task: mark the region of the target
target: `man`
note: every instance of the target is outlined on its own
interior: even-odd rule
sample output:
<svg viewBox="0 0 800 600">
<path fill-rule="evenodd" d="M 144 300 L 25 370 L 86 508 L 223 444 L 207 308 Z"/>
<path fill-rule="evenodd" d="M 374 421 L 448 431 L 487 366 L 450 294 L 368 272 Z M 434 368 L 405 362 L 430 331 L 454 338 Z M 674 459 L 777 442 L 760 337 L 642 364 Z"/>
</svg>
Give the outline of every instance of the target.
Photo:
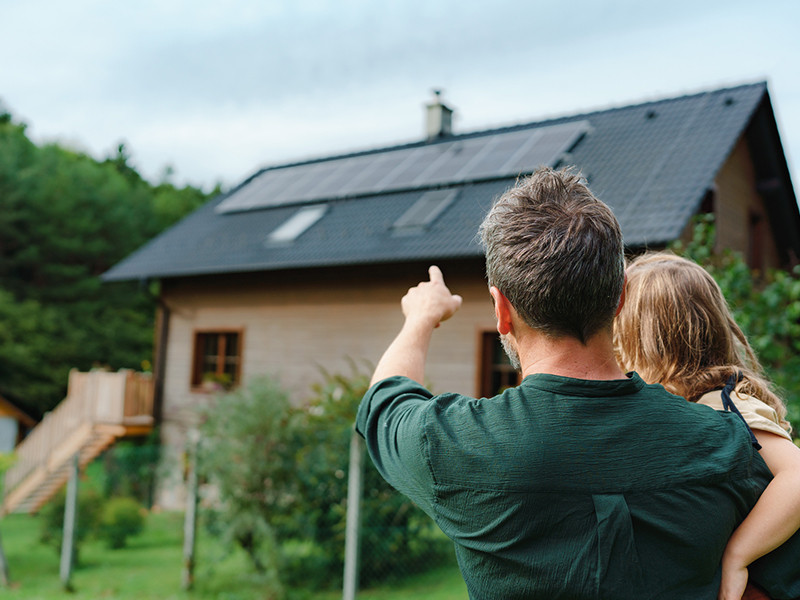
<svg viewBox="0 0 800 600">
<path fill-rule="evenodd" d="M 481 226 L 489 285 L 502 342 L 524 378 L 521 385 L 492 398 L 475 399 L 455 394 L 433 395 L 422 386 L 427 349 L 434 329 L 457 312 L 462 299 L 448 290 L 438 267 L 430 267 L 428 280 L 411 289 L 401 302 L 406 322 L 375 368 L 371 387 L 358 409 L 357 430 L 365 437 L 370 455 L 384 478 L 424 509 L 454 542 L 458 561 L 472 599 L 632 598 L 711 599 L 718 597 L 720 556 L 731 533 L 755 501 L 760 488 L 750 474 L 759 460 L 740 418 L 689 403 L 618 369 L 613 350 L 611 323 L 624 298 L 624 256 L 620 228 L 609 208 L 593 196 L 580 178 L 569 171 L 541 170 L 500 196 Z"/>
</svg>

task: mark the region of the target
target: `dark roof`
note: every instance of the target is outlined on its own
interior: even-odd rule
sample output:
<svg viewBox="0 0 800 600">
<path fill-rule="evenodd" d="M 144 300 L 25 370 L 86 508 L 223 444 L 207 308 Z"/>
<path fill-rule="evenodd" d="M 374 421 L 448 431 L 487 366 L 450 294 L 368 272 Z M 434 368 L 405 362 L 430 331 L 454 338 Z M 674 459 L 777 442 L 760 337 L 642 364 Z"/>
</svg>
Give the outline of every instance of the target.
<svg viewBox="0 0 800 600">
<path fill-rule="evenodd" d="M 21 409 L 15 404 L 2 396 L 0 396 L 0 412 L 3 412 L 13 417 L 24 426 L 30 428 L 34 427 L 37 421 Z"/>
<path fill-rule="evenodd" d="M 481 257 L 482 251 L 476 239 L 477 227 L 496 196 L 514 184 L 516 176 L 539 166 L 510 158 L 521 138 L 551 139 L 550 146 L 529 157 L 552 166 L 574 164 L 585 174 L 594 193 L 611 207 L 620 221 L 628 247 L 660 246 L 677 238 L 697 211 L 714 178 L 759 109 L 768 111 L 774 123 L 765 82 L 681 97 L 416 143 L 329 157 L 262 169 L 229 193 L 221 195 L 145 245 L 104 275 L 106 281 L 316 267 Z M 432 222 L 408 229 L 393 226 L 421 197 L 436 189 L 455 189 L 458 193 Z M 291 242 L 270 242 L 268 235 L 309 204 L 327 204 L 326 212 Z M 769 144 L 778 148 L 784 202 L 790 203 L 791 247 L 798 252 L 799 215 L 775 126 Z M 505 162 L 505 167 L 470 168 L 477 162 L 457 161 L 447 177 L 437 175 L 431 156 L 443 161 L 461 152 L 480 153 L 485 165 Z M 366 168 L 378 173 L 380 162 L 383 174 L 359 178 L 373 182 L 368 186 L 347 183 Z"/>
</svg>

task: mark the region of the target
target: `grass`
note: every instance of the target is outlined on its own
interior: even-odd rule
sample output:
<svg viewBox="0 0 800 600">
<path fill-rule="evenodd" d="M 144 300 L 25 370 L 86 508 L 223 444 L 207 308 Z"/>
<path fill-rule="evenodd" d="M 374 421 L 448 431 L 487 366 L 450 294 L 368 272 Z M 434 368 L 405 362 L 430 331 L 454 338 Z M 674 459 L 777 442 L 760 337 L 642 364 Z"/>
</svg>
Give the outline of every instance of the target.
<svg viewBox="0 0 800 600">
<path fill-rule="evenodd" d="M 88 540 L 82 544 L 80 551 L 81 566 L 73 572 L 72 583 L 76 593 L 67 595 L 62 590 L 59 574 L 59 556 L 55 549 L 39 542 L 40 525 L 39 519 L 25 515 L 12 515 L 4 518 L 0 524 L 12 582 L 12 589 L 3 593 L 3 597 L 12 599 L 49 600 L 53 598 L 73 598 L 83 600 L 107 598 L 120 600 L 190 598 L 180 592 L 180 582 L 182 559 L 182 517 L 177 514 L 149 515 L 145 533 L 130 540 L 127 548 L 109 551 L 101 541 Z"/>
<path fill-rule="evenodd" d="M 467 600 L 468 596 L 465 584 L 456 566 L 446 566 L 429 571 L 424 574 L 410 577 L 396 584 L 378 588 L 361 590 L 358 595 L 358 600 L 407 600 L 411 598 L 423 598 L 427 600 Z M 341 592 L 316 593 L 311 600 L 337 600 L 341 598 Z"/>
<path fill-rule="evenodd" d="M 183 517 L 177 513 L 149 514 L 144 533 L 129 540 L 127 548 L 111 551 L 99 540 L 85 540 L 80 549 L 81 566 L 73 572 L 74 594 L 63 591 L 59 578 L 59 557 L 54 548 L 39 543 L 40 523 L 38 518 L 25 515 L 11 515 L 0 520 L 0 530 L 13 584 L 11 590 L 0 590 L 0 599 L 16 600 L 270 600 L 269 585 L 254 575 L 243 553 L 237 552 L 224 556 L 211 538 L 199 531 L 195 589 L 191 592 L 181 592 Z M 421 597 L 431 600 L 467 600 L 466 588 L 455 566 L 447 566 L 430 572 L 359 593 L 359 600 L 390 600 Z M 325 592 L 288 592 L 286 600 L 332 600 L 341 598 L 341 591 Z"/>
</svg>

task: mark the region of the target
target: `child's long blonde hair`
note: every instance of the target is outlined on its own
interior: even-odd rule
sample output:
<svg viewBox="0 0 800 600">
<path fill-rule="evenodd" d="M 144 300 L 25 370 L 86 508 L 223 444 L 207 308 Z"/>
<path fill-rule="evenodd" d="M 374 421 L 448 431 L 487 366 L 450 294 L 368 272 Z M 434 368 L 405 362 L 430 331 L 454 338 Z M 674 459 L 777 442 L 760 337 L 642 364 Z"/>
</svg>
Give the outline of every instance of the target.
<svg viewBox="0 0 800 600">
<path fill-rule="evenodd" d="M 743 376 L 735 391 L 753 396 L 772 407 L 783 424 L 786 413 L 785 405 L 772 390 L 752 349 L 742 331 L 733 319 L 726 301 L 718 285 L 707 271 L 692 261 L 668 253 L 649 253 L 632 260 L 626 271 L 628 280 L 624 305 L 614 322 L 614 341 L 618 361 L 623 369 L 636 371 L 648 383 L 660 383 L 669 391 L 695 402 L 704 394 L 724 387 L 730 376 L 740 372 Z"/>
</svg>

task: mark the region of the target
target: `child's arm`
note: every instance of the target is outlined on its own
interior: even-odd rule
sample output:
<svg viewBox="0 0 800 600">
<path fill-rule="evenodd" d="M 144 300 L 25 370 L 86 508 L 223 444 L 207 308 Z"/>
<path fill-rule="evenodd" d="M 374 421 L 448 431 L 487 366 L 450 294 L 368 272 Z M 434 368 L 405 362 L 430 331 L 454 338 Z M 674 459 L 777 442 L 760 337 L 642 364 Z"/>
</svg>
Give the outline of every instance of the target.
<svg viewBox="0 0 800 600">
<path fill-rule="evenodd" d="M 722 559 L 722 581 L 718 600 L 740 600 L 748 580 L 748 567 L 752 562 L 781 545 L 800 528 L 800 449 L 787 439 L 772 433 L 758 430 L 757 435 L 761 447 L 760 454 L 774 476 L 749 514 L 734 532 L 728 543 Z"/>
</svg>

